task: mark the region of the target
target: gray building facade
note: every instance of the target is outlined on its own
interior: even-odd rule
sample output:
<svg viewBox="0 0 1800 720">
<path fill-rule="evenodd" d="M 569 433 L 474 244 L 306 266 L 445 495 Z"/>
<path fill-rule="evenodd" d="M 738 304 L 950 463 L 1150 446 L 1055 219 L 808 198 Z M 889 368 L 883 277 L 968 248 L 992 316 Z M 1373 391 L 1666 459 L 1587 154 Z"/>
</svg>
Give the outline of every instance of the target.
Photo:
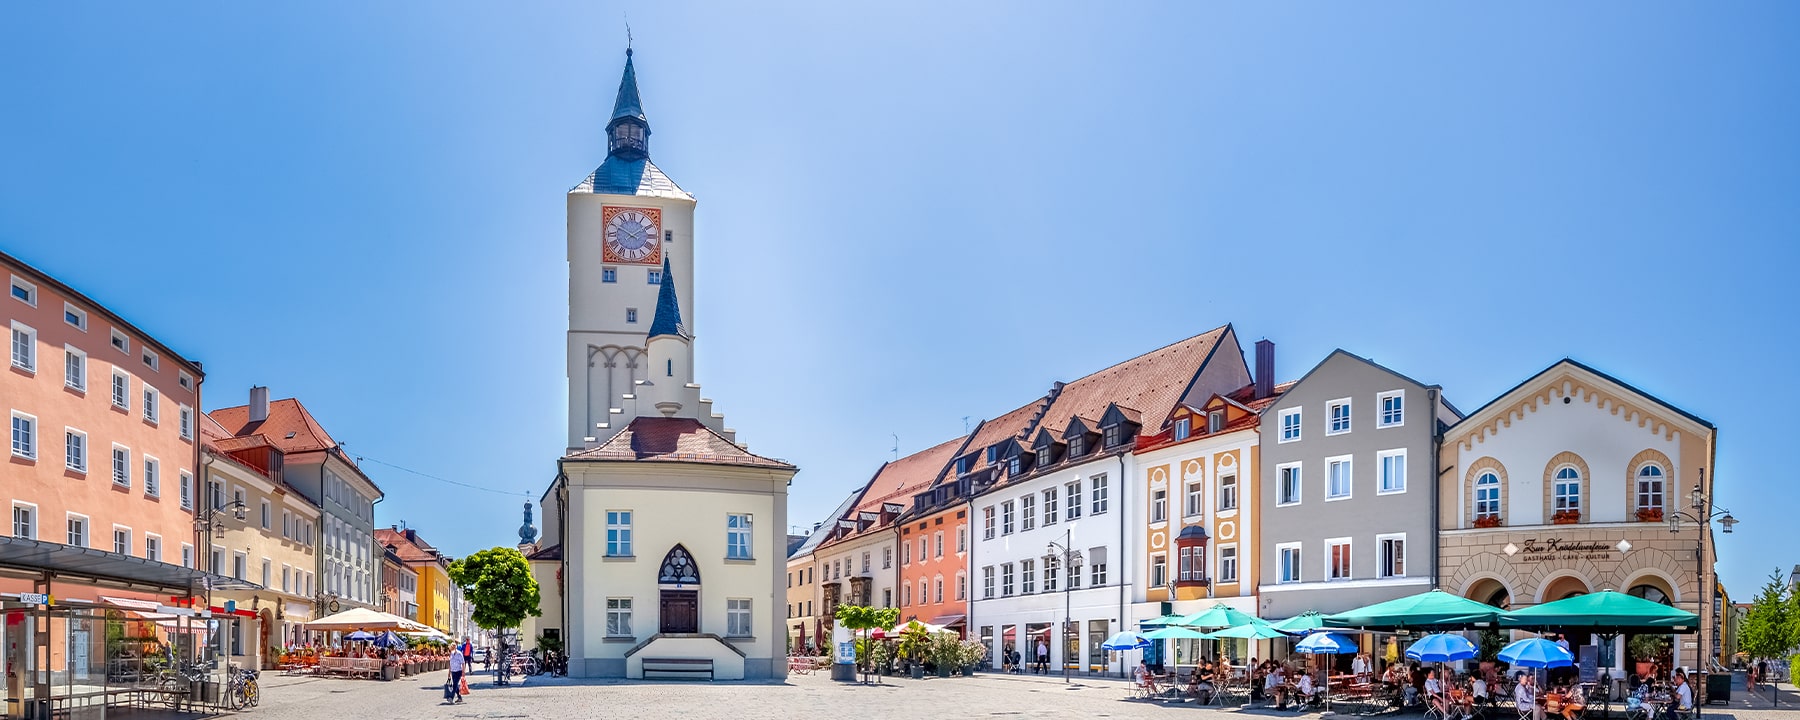
<svg viewBox="0 0 1800 720">
<path fill-rule="evenodd" d="M 1436 570 L 1436 456 L 1444 430 L 1461 418 L 1436 385 L 1426 385 L 1342 349 L 1333 352 L 1285 392 L 1261 417 L 1260 501 L 1262 526 L 1259 579 L 1260 616 L 1280 619 L 1310 611 L 1333 613 L 1424 591 L 1433 587 Z"/>
</svg>

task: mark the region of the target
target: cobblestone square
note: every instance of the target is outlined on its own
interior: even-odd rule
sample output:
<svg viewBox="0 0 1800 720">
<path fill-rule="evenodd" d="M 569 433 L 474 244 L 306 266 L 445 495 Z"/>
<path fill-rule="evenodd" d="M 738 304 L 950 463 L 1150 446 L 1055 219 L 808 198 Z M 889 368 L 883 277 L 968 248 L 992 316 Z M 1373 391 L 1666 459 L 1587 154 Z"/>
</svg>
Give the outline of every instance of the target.
<svg viewBox="0 0 1800 720">
<path fill-rule="evenodd" d="M 1117 680 L 1084 677 L 1064 686 L 1059 678 L 983 675 L 967 678 L 913 680 L 889 678 L 880 686 L 833 683 L 826 674 L 791 676 L 786 683 L 720 683 L 592 681 L 539 677 L 521 685 L 494 687 L 484 675 L 471 683 L 472 692 L 461 705 L 447 705 L 441 699 L 444 672 L 392 682 L 266 675 L 263 706 L 242 714 L 248 720 L 315 720 L 517 718 L 743 718 L 752 720 L 809 717 L 838 717 L 864 720 L 1001 717 L 1042 718 L 1187 718 L 1217 715 L 1317 718 L 1319 713 L 1202 709 L 1191 705 L 1127 700 L 1125 684 Z M 1784 685 L 1781 709 L 1769 709 L 1766 697 L 1747 702 L 1740 682 L 1732 703 L 1706 707 L 1702 720 L 1800 720 L 1800 700 Z M 1418 720 L 1417 712 L 1376 717 Z"/>
</svg>

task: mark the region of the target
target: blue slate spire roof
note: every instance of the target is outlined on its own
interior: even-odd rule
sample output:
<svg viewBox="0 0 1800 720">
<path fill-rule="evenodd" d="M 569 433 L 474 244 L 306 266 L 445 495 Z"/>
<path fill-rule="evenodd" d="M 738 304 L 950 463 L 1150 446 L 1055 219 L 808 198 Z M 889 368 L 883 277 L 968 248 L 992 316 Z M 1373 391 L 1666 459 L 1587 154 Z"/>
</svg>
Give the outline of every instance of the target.
<svg viewBox="0 0 1800 720">
<path fill-rule="evenodd" d="M 653 320 L 648 335 L 648 339 L 669 335 L 680 337 L 684 339 L 691 339 L 682 320 L 669 260 L 665 253 L 658 299 Z"/>
<path fill-rule="evenodd" d="M 648 127 L 647 119 L 642 108 L 634 68 L 631 57 L 632 51 L 628 48 L 626 52 L 627 58 L 619 88 L 616 96 L 614 109 L 609 126 L 625 118 L 634 119 Z"/>
</svg>

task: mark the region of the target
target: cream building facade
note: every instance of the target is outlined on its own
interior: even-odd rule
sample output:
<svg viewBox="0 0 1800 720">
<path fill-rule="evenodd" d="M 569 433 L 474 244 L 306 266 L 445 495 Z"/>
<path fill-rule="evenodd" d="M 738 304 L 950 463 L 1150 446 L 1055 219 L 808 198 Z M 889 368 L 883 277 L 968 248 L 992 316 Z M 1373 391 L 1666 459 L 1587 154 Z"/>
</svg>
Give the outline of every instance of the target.
<svg viewBox="0 0 1800 720">
<path fill-rule="evenodd" d="M 1713 623 L 1712 603 L 1702 588 L 1713 588 L 1714 540 L 1709 526 L 1687 523 L 1672 533 L 1667 518 L 1677 511 L 1688 512 L 1690 491 L 1711 498 L 1716 432 L 1712 424 L 1599 371 L 1572 360 L 1561 360 L 1468 416 L 1446 433 L 1441 455 L 1439 584 L 1444 590 L 1499 606 L 1517 608 L 1607 589 L 1627 592 L 1700 614 L 1699 634 L 1674 636 L 1668 659 L 1678 666 L 1694 667 Z M 1579 657 L 1585 645 L 1595 645 L 1601 667 L 1611 667 L 1616 678 L 1627 668 L 1623 636 L 1607 648 L 1591 635 L 1571 638 Z"/>
</svg>

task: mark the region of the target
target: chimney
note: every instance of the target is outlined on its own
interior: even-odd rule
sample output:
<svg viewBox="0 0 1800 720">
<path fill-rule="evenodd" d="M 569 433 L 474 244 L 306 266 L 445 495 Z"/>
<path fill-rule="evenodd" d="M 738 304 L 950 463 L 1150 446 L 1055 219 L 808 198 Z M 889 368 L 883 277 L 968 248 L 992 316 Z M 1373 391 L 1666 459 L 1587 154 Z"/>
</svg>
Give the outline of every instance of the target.
<svg viewBox="0 0 1800 720">
<path fill-rule="evenodd" d="M 1272 395 L 1274 383 L 1274 344 L 1265 338 L 1258 340 L 1255 344 L 1255 359 L 1254 398 L 1263 399 Z"/>
<path fill-rule="evenodd" d="M 265 421 L 268 417 L 268 388 L 264 386 L 253 386 L 250 391 L 249 409 L 249 422 L 253 423 Z"/>
</svg>

